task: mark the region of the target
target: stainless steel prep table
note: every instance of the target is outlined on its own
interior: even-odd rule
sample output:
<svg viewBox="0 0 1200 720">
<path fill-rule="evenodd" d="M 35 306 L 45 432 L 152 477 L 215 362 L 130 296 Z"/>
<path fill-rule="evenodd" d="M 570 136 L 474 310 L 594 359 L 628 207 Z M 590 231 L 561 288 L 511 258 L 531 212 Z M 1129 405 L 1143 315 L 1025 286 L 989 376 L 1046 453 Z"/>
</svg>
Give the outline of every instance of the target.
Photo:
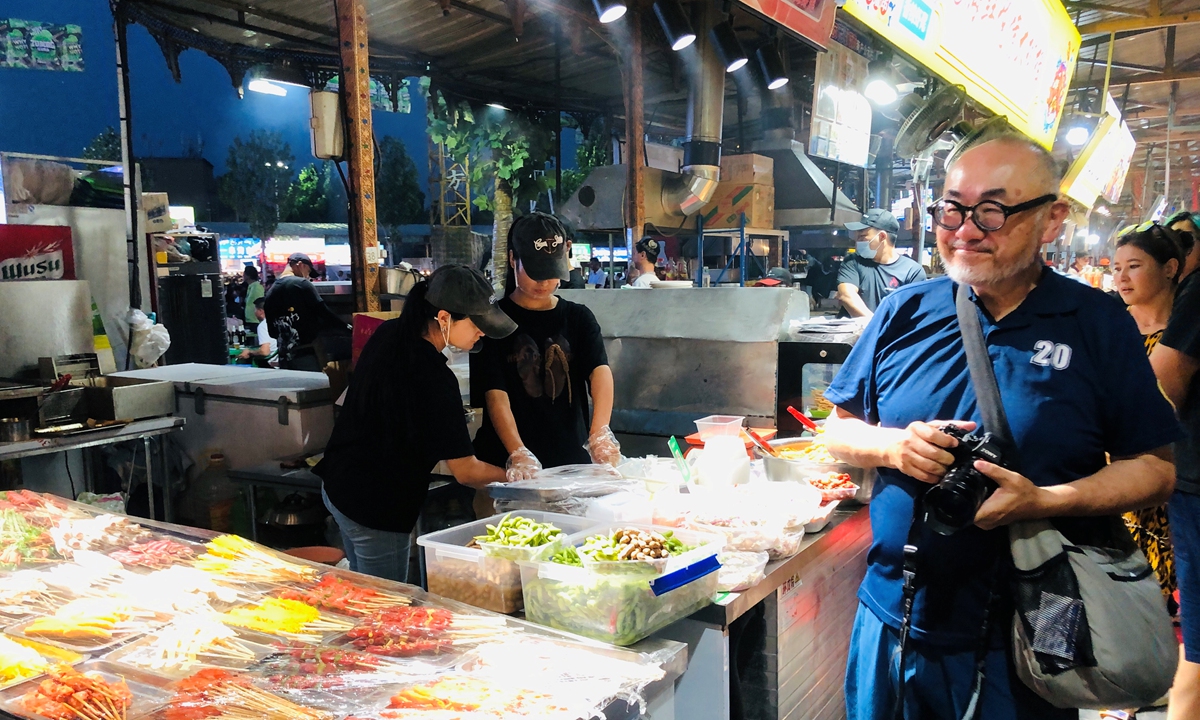
<svg viewBox="0 0 1200 720">
<path fill-rule="evenodd" d="M 744 592 L 719 595 L 716 603 L 652 636 L 687 642 L 691 653 L 688 668 L 676 686 L 676 718 L 725 720 L 730 717 L 730 688 L 737 683 L 747 718 L 787 720 L 831 720 L 845 718 L 843 682 L 853 621 L 858 606 L 857 591 L 866 570 L 866 555 L 871 539 L 868 508 L 858 507 L 836 511 L 826 530 L 805 538 L 799 552 L 791 558 L 770 563 L 764 580 Z M 736 625 L 744 619 L 764 625 L 761 638 L 745 649 L 750 659 L 742 675 L 737 674 L 737 635 L 746 629 Z M 761 605 L 762 620 L 747 617 Z"/>
<path fill-rule="evenodd" d="M 0 443 L 0 461 L 17 459 L 114 444 L 134 440 L 142 440 L 145 447 L 147 487 L 150 520 L 154 520 L 153 480 L 154 476 L 152 457 L 152 440 L 157 437 L 182 430 L 185 425 L 185 419 L 174 417 L 162 417 L 136 421 L 120 427 L 102 428 L 59 437 L 35 437 L 27 441 L 7 443 Z M 162 476 L 164 507 L 164 516 L 169 521 L 174 518 L 170 498 L 169 473 L 164 471 Z"/>
</svg>

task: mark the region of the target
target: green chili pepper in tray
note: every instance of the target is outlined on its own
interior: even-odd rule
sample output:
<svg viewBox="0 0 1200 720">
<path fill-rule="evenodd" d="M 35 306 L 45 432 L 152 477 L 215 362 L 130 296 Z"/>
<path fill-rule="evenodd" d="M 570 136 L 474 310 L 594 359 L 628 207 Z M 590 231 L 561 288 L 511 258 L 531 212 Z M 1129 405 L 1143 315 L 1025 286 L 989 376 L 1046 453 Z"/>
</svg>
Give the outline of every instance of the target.
<svg viewBox="0 0 1200 720">
<path fill-rule="evenodd" d="M 489 544 L 496 544 L 515 547 L 540 547 L 563 535 L 562 531 L 551 523 L 539 523 L 528 518 L 508 514 L 503 517 L 498 525 L 486 525 L 487 533 L 473 538 L 478 545 Z"/>
</svg>

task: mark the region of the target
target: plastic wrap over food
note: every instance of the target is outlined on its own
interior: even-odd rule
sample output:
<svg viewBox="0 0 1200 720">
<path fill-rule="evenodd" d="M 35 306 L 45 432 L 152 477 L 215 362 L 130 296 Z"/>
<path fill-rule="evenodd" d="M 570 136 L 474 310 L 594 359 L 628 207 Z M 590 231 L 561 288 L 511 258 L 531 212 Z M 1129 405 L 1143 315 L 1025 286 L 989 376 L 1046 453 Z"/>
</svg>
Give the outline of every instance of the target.
<svg viewBox="0 0 1200 720">
<path fill-rule="evenodd" d="M 719 554 L 719 561 L 721 565 L 718 576 L 718 589 L 723 592 L 732 592 L 745 590 L 761 582 L 765 576 L 765 568 L 770 559 L 769 553 L 763 552 L 749 552 L 729 551 Z"/>
<path fill-rule="evenodd" d="M 684 520 L 685 526 L 707 532 L 717 532 L 726 536 L 726 550 L 746 552 L 767 552 L 772 559 L 789 557 L 798 552 L 803 539 L 804 527 L 820 510 L 821 494 L 812 487 L 796 483 L 764 483 L 725 488 L 705 489 L 701 494 L 692 494 L 690 511 Z"/>
<path fill-rule="evenodd" d="M 532 479 L 505 483 L 494 483 L 488 486 L 489 495 L 495 500 L 516 500 L 548 503 L 560 501 L 568 498 L 597 497 L 625 490 L 633 490 L 642 484 L 638 481 L 626 479 L 610 465 L 581 464 L 556 467 L 539 471 Z"/>
</svg>

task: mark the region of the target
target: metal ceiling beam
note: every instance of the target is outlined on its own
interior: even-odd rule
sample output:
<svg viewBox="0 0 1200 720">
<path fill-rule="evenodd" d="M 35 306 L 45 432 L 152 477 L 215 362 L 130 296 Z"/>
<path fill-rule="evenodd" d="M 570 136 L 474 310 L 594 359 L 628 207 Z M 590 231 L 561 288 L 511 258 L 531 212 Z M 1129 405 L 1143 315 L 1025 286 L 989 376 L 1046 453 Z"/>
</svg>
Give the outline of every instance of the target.
<svg viewBox="0 0 1200 720">
<path fill-rule="evenodd" d="M 1200 79 L 1200 71 L 1174 71 L 1176 72 L 1148 73 L 1129 76 L 1115 77 L 1111 79 L 1111 85 L 1114 86 L 1127 84 L 1132 85 L 1143 85 L 1190 81 Z M 1072 85 L 1073 89 L 1094 88 L 1099 88 L 1103 86 L 1103 81 L 1086 81 L 1077 85 Z"/>
<path fill-rule="evenodd" d="M 1131 8 L 1119 7 L 1105 4 L 1085 1 L 1081 0 L 1067 0 L 1066 4 L 1068 11 L 1078 10 L 1103 12 L 1107 12 L 1130 16 L 1141 17 L 1147 17 L 1149 14 L 1147 10 L 1143 10 Z"/>
<path fill-rule="evenodd" d="M 256 17 L 296 29 L 314 33 L 332 39 L 336 41 L 336 32 L 334 28 L 308 22 L 279 13 L 271 11 L 259 9 L 238 0 L 205 0 L 208 4 L 222 7 L 239 12 L 249 17 Z"/>
<path fill-rule="evenodd" d="M 511 19 L 502 15 L 476 7 L 462 0 L 449 0 L 449 5 L 454 8 L 458 9 L 478 17 L 506 26 L 511 26 L 512 22 Z"/>
<path fill-rule="evenodd" d="M 1127 70 L 1139 72 L 1161 72 L 1164 68 L 1122 62 L 1114 60 L 1112 64 L 1113 69 Z M 1095 65 L 1106 65 L 1106 58 L 1090 58 L 1080 57 L 1077 62 Z"/>
<path fill-rule="evenodd" d="M 1200 23 L 1200 12 L 1193 12 L 1170 15 L 1156 15 L 1145 17 L 1126 18 L 1100 21 L 1083 25 L 1078 28 L 1081 35 L 1116 32 L 1133 30 L 1154 29 Z"/>
<path fill-rule="evenodd" d="M 1136 30 L 1116 33 L 1115 39 L 1119 41 L 1126 38 L 1135 37 L 1143 34 L 1157 32 L 1160 28 L 1152 28 L 1148 29 Z M 1083 40 L 1081 44 L 1081 50 L 1087 48 L 1099 45 L 1103 45 L 1109 41 L 1109 36 L 1106 34 L 1100 36 Z"/>
</svg>

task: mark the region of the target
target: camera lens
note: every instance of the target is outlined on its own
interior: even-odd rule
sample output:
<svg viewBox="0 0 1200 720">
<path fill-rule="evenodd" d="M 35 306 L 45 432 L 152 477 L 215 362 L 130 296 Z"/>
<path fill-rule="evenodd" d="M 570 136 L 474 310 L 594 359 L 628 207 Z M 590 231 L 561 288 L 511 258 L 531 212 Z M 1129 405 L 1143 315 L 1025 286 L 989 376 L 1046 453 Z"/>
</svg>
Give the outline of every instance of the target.
<svg viewBox="0 0 1200 720">
<path fill-rule="evenodd" d="M 971 525 L 977 512 L 991 489 L 990 481 L 972 468 L 953 467 L 939 483 L 927 491 L 924 500 L 926 515 L 925 521 L 931 529 L 940 534 L 949 535 Z"/>
</svg>

